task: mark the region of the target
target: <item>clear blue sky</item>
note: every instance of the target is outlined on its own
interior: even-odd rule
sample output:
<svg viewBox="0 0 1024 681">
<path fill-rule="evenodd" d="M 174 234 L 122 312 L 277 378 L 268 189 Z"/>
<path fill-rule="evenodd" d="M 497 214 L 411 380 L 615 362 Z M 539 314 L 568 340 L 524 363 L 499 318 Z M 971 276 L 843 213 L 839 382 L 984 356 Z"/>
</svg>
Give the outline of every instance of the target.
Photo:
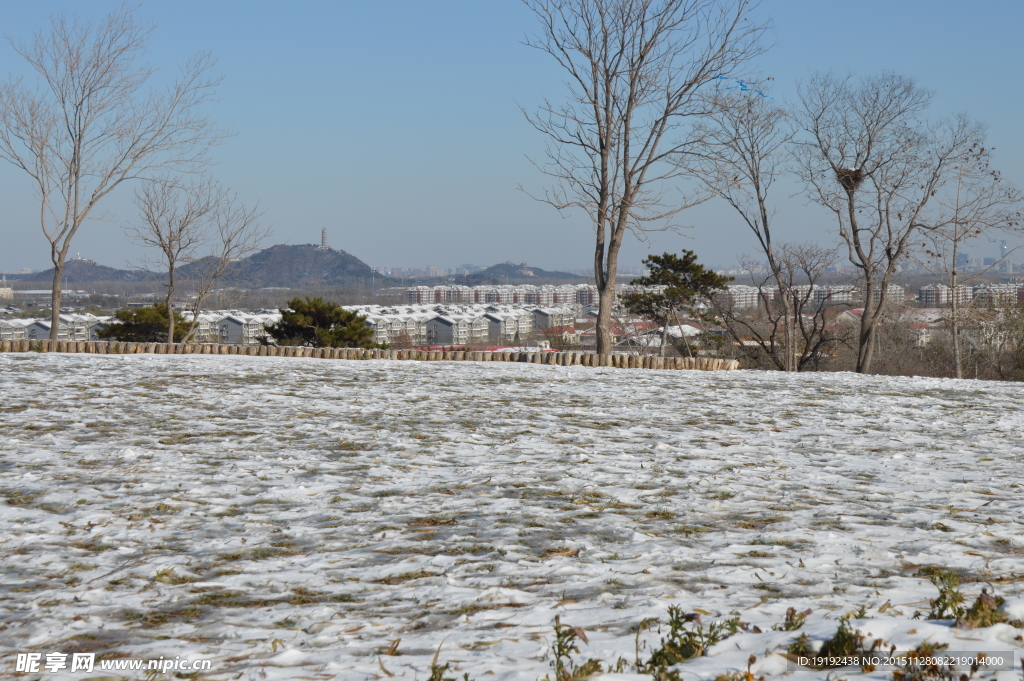
<svg viewBox="0 0 1024 681">
<path fill-rule="evenodd" d="M 544 141 L 524 120 L 518 107 L 534 108 L 544 95 L 556 100 L 565 92 L 556 65 L 520 43 L 534 28 L 534 17 L 516 0 L 421 0 L 305 2 L 150 0 L 141 4 L 140 14 L 157 25 L 148 60 L 166 73 L 195 51 L 211 51 L 218 60 L 217 72 L 224 77 L 215 118 L 237 134 L 216 152 L 215 176 L 267 210 L 265 219 L 274 229 L 273 243 L 316 243 L 326 225 L 331 243 L 374 265 L 447 267 L 514 260 L 546 268 L 590 266 L 593 236 L 584 215 L 565 217 L 516 189 L 541 190 L 546 180 L 525 158 L 542 153 Z M 787 0 L 763 3 L 757 14 L 773 21 L 772 48 L 755 66 L 762 76 L 773 76 L 772 93 L 779 100 L 792 100 L 797 82 L 818 69 L 869 74 L 888 69 L 910 75 L 935 93 L 934 116 L 963 111 L 988 124 L 999 167 L 1016 184 L 1024 188 L 1024 137 L 1019 126 L 1024 103 L 1021 30 L 1024 25 L 1024 1 L 969 2 L 945 0 L 862 0 L 858 3 Z M 693 211 L 683 219 L 694 227 L 683 234 L 655 234 L 652 244 L 627 243 L 622 254 L 626 265 L 635 265 L 649 252 L 694 248 L 704 262 L 725 265 L 756 246 L 728 210 L 716 203 Z M 48 251 L 36 221 L 37 209 L 29 179 L 5 164 L 0 170 L 0 270 L 49 268 Z M 104 264 L 121 267 L 139 252 L 124 239 L 120 226 L 134 217 L 127 186 L 105 204 L 105 221 L 87 224 L 71 249 Z M 2 31 L 19 40 L 46 26 L 48 14 L 64 11 L 102 17 L 115 3 L 43 2 L 6 4 Z M 778 224 L 788 238 L 833 243 L 828 220 L 799 197 L 780 191 Z M 22 73 L 24 67 L 8 45 L 0 44 L 0 73 Z"/>
</svg>

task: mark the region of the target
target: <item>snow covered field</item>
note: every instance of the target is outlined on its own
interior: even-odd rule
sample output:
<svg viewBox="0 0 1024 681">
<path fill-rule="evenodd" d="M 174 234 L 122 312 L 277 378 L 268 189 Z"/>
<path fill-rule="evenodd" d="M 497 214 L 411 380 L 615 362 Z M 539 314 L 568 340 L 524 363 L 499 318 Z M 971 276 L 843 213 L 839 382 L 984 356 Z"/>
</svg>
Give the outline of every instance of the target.
<svg viewBox="0 0 1024 681">
<path fill-rule="evenodd" d="M 634 660 L 634 629 L 645 617 L 665 618 L 669 605 L 703 613 L 704 624 L 738 615 L 749 627 L 678 667 L 689 680 L 748 668 L 769 678 L 824 679 L 829 670 L 788 670 L 784 650 L 799 632 L 773 631 L 789 607 L 812 610 L 802 630 L 819 642 L 835 633 L 839 618 L 864 606 L 853 626 L 904 651 L 928 639 L 955 651 L 1022 651 L 1022 631 L 1005 623 L 973 631 L 919 618 L 938 593 L 926 577 L 929 566 L 960 572 L 968 606 L 984 585 L 1004 597 L 1011 619 L 1024 619 L 1024 411 L 1021 385 L 948 380 L 740 372 L 639 371 L 494 363 L 358 362 L 215 356 L 4 354 L 0 356 L 0 587 L 0 677 L 81 680 L 83 673 L 14 674 L 15 653 L 92 652 L 112 657 L 212 659 L 214 679 L 426 679 L 436 649 L 458 679 L 536 679 L 550 672 L 553 618 L 586 631 L 578 659 Z M 892 672 L 846 669 L 840 676 L 885 679 Z M 646 656 L 659 637 L 656 630 L 642 634 Z M 997 677 L 1020 679 L 1019 664 Z"/>
</svg>

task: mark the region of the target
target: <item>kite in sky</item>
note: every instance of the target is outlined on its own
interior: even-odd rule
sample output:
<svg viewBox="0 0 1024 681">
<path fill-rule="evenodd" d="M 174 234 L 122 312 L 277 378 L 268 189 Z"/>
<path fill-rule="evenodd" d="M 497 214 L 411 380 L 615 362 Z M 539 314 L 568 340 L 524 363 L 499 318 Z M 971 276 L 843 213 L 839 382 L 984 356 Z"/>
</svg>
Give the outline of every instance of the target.
<svg viewBox="0 0 1024 681">
<path fill-rule="evenodd" d="M 758 89 L 754 88 L 742 80 L 721 76 L 717 76 L 716 90 L 723 90 L 738 89 L 745 92 L 753 92 L 767 99 L 775 99 L 766 95 Z M 727 87 L 722 87 L 723 81 L 730 81 L 737 84 Z"/>
</svg>

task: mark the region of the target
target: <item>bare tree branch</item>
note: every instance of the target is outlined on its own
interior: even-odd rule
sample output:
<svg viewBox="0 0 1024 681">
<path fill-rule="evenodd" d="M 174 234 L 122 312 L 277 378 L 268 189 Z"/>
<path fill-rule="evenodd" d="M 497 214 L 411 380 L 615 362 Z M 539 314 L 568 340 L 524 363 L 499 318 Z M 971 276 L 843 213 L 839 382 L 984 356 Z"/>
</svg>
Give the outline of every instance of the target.
<svg viewBox="0 0 1024 681">
<path fill-rule="evenodd" d="M 876 330 L 886 305 L 889 288 L 900 262 L 909 255 L 913 236 L 933 222 L 934 197 L 955 177 L 955 169 L 983 139 L 981 127 L 961 118 L 932 125 L 919 119 L 929 104 L 931 94 L 917 87 L 912 79 L 890 73 L 859 80 L 819 74 L 801 88 L 798 121 L 806 136 L 799 141 L 796 159 L 811 198 L 834 214 L 851 263 L 861 272 L 865 308 L 861 316 L 856 371 L 870 372 L 874 351 Z"/>
<path fill-rule="evenodd" d="M 210 217 L 210 234 L 209 241 L 213 246 L 210 254 L 194 262 L 189 273 L 192 294 L 191 305 L 192 319 L 190 327 L 182 342 L 187 342 L 193 338 L 199 326 L 199 315 L 206 301 L 214 290 L 217 283 L 236 275 L 237 262 L 259 250 L 263 242 L 270 234 L 270 228 L 261 226 L 258 222 L 263 212 L 257 207 L 247 207 L 239 201 L 238 196 L 229 190 L 221 190 L 217 195 L 217 201 Z"/>
<path fill-rule="evenodd" d="M 836 251 L 811 244 L 784 244 L 773 247 L 773 256 L 777 269 L 769 269 L 765 274 L 758 276 L 753 262 L 745 261 L 742 266 L 748 271 L 758 292 L 758 306 L 754 309 L 736 309 L 729 302 L 728 296 L 712 297 L 717 315 L 726 322 L 725 327 L 731 337 L 757 365 L 782 370 L 800 371 L 820 369 L 828 353 L 847 342 L 843 329 L 835 325 L 835 309 L 832 290 L 817 286 L 835 259 Z"/>
<path fill-rule="evenodd" d="M 956 378 L 963 378 L 961 330 L 973 300 L 961 301 L 959 293 L 963 286 L 978 279 L 991 268 L 975 273 L 975 277 L 965 276 L 960 269 L 960 261 L 964 248 L 971 240 L 990 236 L 992 232 L 1016 230 L 1021 227 L 1021 195 L 1014 187 L 1004 181 L 999 172 L 991 169 L 991 150 L 979 144 L 968 152 L 951 170 L 954 180 L 934 197 L 937 208 L 934 222 L 925 229 L 921 263 L 949 287 L 951 308 L 949 318 L 953 355 L 954 374 Z"/>
<path fill-rule="evenodd" d="M 721 187 L 721 196 L 736 212 L 753 233 L 764 256 L 778 295 L 777 300 L 783 314 L 783 320 L 770 321 L 772 332 L 761 341 L 769 357 L 782 359 L 777 368 L 787 371 L 797 371 L 800 366 L 796 333 L 799 326 L 798 313 L 794 305 L 800 296 L 791 295 L 789 287 L 794 277 L 796 262 L 781 262 L 773 242 L 772 223 L 773 212 L 769 206 L 769 194 L 778 177 L 785 172 L 786 150 L 794 135 L 787 111 L 762 96 L 751 92 L 723 95 L 720 107 L 702 126 L 711 144 L 709 156 L 701 162 L 701 178 L 713 188 Z M 794 246 L 787 249 L 787 258 L 797 253 Z M 782 332 L 781 344 L 777 331 L 780 327 Z M 767 280 L 758 283 L 762 289 Z M 766 309 L 770 318 L 774 312 Z"/>
<path fill-rule="evenodd" d="M 11 45 L 35 70 L 39 81 L 35 88 L 15 79 L 0 86 L 0 157 L 29 174 L 40 202 L 40 226 L 49 244 L 54 270 L 50 340 L 58 338 L 62 274 L 71 242 L 96 205 L 124 181 L 151 178 L 166 172 L 193 172 L 206 165 L 208 148 L 224 137 L 203 111 L 219 81 L 211 76 L 212 58 L 200 54 L 186 63 L 178 80 L 164 93 L 145 89 L 154 71 L 140 62 L 152 30 L 139 22 L 132 7 L 122 7 L 97 25 L 63 15 L 52 17 L 49 31 L 37 33 L 30 43 Z"/>
<path fill-rule="evenodd" d="M 611 352 L 610 324 L 619 249 L 627 230 L 641 236 L 686 208 L 709 199 L 716 193 L 704 186 L 688 193 L 677 189 L 673 184 L 692 173 L 691 161 L 704 153 L 705 144 L 693 124 L 716 109 L 713 88 L 703 87 L 722 77 L 734 75 L 762 51 L 758 41 L 765 28 L 750 21 L 752 5 L 748 0 L 523 0 L 541 22 L 540 35 L 526 44 L 550 55 L 566 74 L 567 100 L 559 104 L 546 101 L 534 115 L 524 113 L 531 124 L 548 138 L 547 162 L 537 167 L 556 180 L 541 199 L 560 210 L 580 208 L 592 218 L 595 230 L 595 282 L 599 292 L 597 353 Z"/>
<path fill-rule="evenodd" d="M 130 240 L 140 246 L 156 249 L 159 255 L 157 261 L 147 260 L 147 264 L 157 264 L 167 272 L 165 303 L 168 311 L 168 332 L 167 343 L 174 344 L 175 322 L 173 308 L 179 266 L 191 263 L 198 259 L 199 249 L 211 241 L 210 229 L 223 199 L 222 191 L 209 179 L 194 180 L 183 185 L 176 184 L 169 179 L 145 183 L 135 193 L 135 203 L 139 211 L 139 222 L 126 228 Z"/>
</svg>

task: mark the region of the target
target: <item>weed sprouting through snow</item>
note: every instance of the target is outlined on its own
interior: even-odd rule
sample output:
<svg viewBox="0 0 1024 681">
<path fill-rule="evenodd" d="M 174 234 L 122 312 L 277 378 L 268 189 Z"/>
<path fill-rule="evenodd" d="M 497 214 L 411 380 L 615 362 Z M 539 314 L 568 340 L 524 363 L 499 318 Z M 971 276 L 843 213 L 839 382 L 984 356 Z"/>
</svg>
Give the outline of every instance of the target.
<svg viewBox="0 0 1024 681">
<path fill-rule="evenodd" d="M 968 629 L 987 627 L 1008 621 L 1008 616 L 999 609 L 1005 602 L 1002 597 L 989 594 L 987 590 L 983 588 L 980 594 L 971 607 L 967 609 L 963 616 L 957 619 L 957 626 Z"/>
<path fill-rule="evenodd" d="M 844 661 L 854 656 L 870 655 L 883 644 L 882 639 L 875 639 L 869 647 L 865 647 L 865 636 L 851 625 L 849 616 L 840 619 L 838 628 L 831 638 L 823 642 L 819 650 L 815 653 L 810 638 L 805 632 L 793 640 L 787 650 L 791 655 L 799 657 L 809 657 L 813 660 L 812 665 L 816 668 L 827 668 L 847 665 Z M 867 672 L 875 668 L 868 664 L 863 670 Z"/>
<path fill-rule="evenodd" d="M 941 644 L 933 642 L 926 642 L 907 654 L 908 661 L 902 669 L 894 671 L 892 675 L 892 681 L 969 681 L 974 675 L 978 668 L 976 664 L 971 668 L 970 674 L 959 674 L 946 665 L 937 664 L 936 653 L 948 648 L 948 644 Z"/>
<path fill-rule="evenodd" d="M 713 681 L 764 681 L 764 676 L 755 677 L 752 671 L 752 667 L 757 658 L 752 654 L 748 659 L 746 671 L 733 671 L 717 675 Z"/>
<path fill-rule="evenodd" d="M 724 639 L 746 629 L 747 625 L 741 622 L 738 617 L 713 622 L 706 626 L 702 623 L 700 613 L 686 613 L 677 606 L 669 606 L 668 635 L 660 639 L 661 647 L 652 651 L 650 658 L 645 662 L 641 662 L 639 656 L 640 647 L 639 636 L 643 629 L 648 629 L 660 623 L 658 619 L 645 619 L 637 630 L 637 672 L 649 673 L 667 681 L 679 678 L 677 673 L 668 669 L 674 665 L 706 654 L 707 649 Z"/>
<path fill-rule="evenodd" d="M 554 658 L 551 663 L 554 668 L 554 680 L 546 675 L 543 681 L 572 681 L 585 678 L 603 671 L 602 663 L 598 660 L 589 659 L 581 665 L 576 663 L 572 656 L 580 653 L 577 643 L 578 639 L 589 644 L 587 636 L 581 628 L 561 624 L 560 617 L 556 615 L 554 624 L 555 638 L 552 648 Z M 617 667 L 608 671 L 621 672 L 625 661 L 620 659 Z"/>
<path fill-rule="evenodd" d="M 807 617 L 812 611 L 809 609 L 799 613 L 795 608 L 791 607 L 787 609 L 784 621 L 773 626 L 773 630 L 778 631 L 795 631 L 800 629 L 805 622 Z"/>
<path fill-rule="evenodd" d="M 957 588 L 960 584 L 960 576 L 950 571 L 941 571 L 931 576 L 931 581 L 939 591 L 939 596 L 931 601 L 931 608 L 927 619 L 954 619 L 957 627 L 968 629 L 987 627 L 1006 622 L 1009 617 L 999 609 L 1005 601 L 1002 597 L 991 594 L 984 588 L 970 607 L 965 607 L 966 600 L 963 594 Z"/>
<path fill-rule="evenodd" d="M 948 571 L 942 571 L 931 575 L 930 579 L 939 591 L 939 596 L 931 601 L 931 609 L 926 619 L 955 619 L 959 621 L 965 613 L 964 605 L 965 600 L 963 595 L 957 588 L 960 584 L 960 577 L 955 573 Z"/>
<path fill-rule="evenodd" d="M 874 641 L 869 649 L 864 648 L 865 637 L 860 631 L 853 628 L 849 618 L 843 617 L 840 621 L 839 626 L 832 638 L 824 642 L 818 654 L 821 658 L 841 658 L 867 652 L 873 652 L 881 643 L 881 639 Z"/>
<path fill-rule="evenodd" d="M 790 655 L 798 657 L 809 657 L 814 654 L 814 650 L 812 646 L 810 637 L 805 633 L 801 633 L 798 637 L 794 639 L 788 647 L 787 651 Z"/>
</svg>

